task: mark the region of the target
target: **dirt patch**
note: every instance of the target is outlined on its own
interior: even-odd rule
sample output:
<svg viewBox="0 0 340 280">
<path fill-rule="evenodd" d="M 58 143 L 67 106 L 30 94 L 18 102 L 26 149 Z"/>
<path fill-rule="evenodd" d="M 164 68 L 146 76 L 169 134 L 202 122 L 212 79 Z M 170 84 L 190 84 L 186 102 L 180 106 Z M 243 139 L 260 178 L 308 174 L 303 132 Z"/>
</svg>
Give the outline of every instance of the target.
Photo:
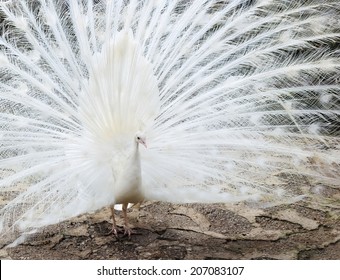
<svg viewBox="0 0 340 280">
<path fill-rule="evenodd" d="M 156 202 L 147 202 L 139 210 L 131 209 L 129 213 L 130 223 L 134 228 L 135 233 L 130 239 L 124 235 L 117 238 L 110 233 L 111 227 L 110 211 L 106 208 L 93 214 L 82 215 L 72 220 L 51 226 L 36 234 L 17 247 L 0 249 L 0 258 L 6 259 L 340 259 L 340 214 L 339 206 L 329 207 L 325 209 L 314 208 L 304 202 L 299 202 L 294 204 L 263 209 L 255 209 L 243 204 L 230 205 L 216 204 L 209 205 L 201 204 L 189 204 L 179 205 Z M 118 217 L 118 225 L 122 225 L 122 219 Z"/>
</svg>

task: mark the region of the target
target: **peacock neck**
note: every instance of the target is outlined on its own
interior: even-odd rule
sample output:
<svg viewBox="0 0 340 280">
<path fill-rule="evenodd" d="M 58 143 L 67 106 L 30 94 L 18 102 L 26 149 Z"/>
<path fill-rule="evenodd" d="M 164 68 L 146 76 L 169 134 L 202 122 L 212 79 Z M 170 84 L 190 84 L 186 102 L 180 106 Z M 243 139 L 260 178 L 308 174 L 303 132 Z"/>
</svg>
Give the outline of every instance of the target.
<svg viewBox="0 0 340 280">
<path fill-rule="evenodd" d="M 137 160 L 139 161 L 140 160 L 139 157 L 139 144 L 137 141 L 134 146 L 133 157 Z"/>
</svg>

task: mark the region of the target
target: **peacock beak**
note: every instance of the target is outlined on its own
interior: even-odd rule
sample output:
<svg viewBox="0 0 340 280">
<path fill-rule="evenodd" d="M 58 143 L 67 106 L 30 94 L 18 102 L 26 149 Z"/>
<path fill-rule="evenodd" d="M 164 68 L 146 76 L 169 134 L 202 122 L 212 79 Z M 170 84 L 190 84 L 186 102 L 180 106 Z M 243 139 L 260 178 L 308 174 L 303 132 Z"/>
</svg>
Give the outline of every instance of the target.
<svg viewBox="0 0 340 280">
<path fill-rule="evenodd" d="M 141 139 L 139 142 L 141 144 L 146 148 L 147 148 L 147 145 L 145 141 Z"/>
<path fill-rule="evenodd" d="M 146 148 L 147 148 L 147 144 L 143 141 L 142 143 L 145 147 Z"/>
</svg>

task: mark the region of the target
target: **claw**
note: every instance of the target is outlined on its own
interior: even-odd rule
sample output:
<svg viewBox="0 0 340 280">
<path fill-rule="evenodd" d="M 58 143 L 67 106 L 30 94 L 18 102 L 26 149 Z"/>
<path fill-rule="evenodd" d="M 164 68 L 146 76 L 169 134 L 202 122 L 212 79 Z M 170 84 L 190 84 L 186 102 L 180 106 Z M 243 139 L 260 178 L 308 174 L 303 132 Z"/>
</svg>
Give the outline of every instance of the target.
<svg viewBox="0 0 340 280">
<path fill-rule="evenodd" d="M 113 234 L 117 239 L 118 237 L 118 232 L 122 231 L 116 226 L 112 226 L 112 228 L 110 232 L 109 233 L 109 234 Z"/>
<path fill-rule="evenodd" d="M 131 234 L 135 234 L 135 231 L 134 231 L 129 227 L 125 225 L 124 228 L 124 236 L 127 235 L 129 239 L 131 238 Z"/>
</svg>

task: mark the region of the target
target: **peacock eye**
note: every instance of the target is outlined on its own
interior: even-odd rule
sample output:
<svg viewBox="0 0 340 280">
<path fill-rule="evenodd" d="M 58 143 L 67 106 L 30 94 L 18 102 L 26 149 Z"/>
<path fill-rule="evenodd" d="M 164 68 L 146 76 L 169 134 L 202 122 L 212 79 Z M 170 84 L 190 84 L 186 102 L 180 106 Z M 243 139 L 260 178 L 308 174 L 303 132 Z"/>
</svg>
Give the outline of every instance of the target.
<svg viewBox="0 0 340 280">
<path fill-rule="evenodd" d="M 140 137 L 137 137 L 137 140 L 140 140 Z"/>
</svg>

